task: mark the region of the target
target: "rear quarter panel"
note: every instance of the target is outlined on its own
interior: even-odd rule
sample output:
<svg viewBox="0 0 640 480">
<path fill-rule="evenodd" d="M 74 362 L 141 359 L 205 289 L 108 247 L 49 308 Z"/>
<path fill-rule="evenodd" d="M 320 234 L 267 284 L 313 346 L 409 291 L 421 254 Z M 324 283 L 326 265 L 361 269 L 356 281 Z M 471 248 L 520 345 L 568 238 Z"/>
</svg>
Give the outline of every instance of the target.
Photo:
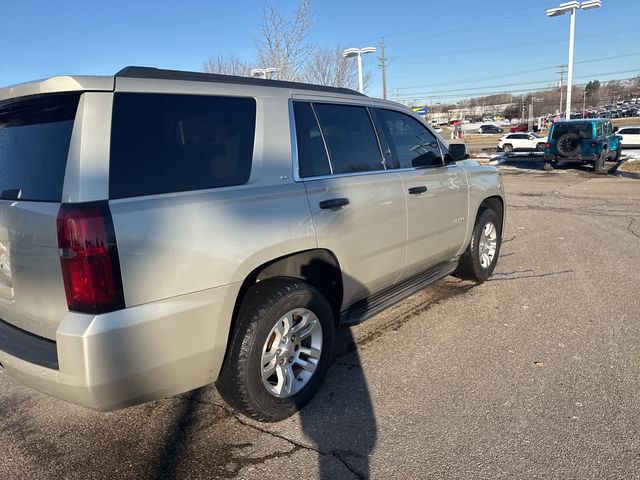
<svg viewBox="0 0 640 480">
<path fill-rule="evenodd" d="M 294 182 L 289 131 L 288 94 L 284 89 L 265 89 L 264 95 L 256 95 L 256 88 L 228 85 L 198 85 L 190 93 L 185 85 L 180 85 L 180 93 L 242 95 L 256 98 L 256 128 L 252 169 L 249 181 L 243 185 L 125 199 L 111 200 L 110 204 L 117 238 L 126 305 L 131 306 L 243 281 L 259 265 L 288 254 L 316 247 L 315 232 L 304 185 Z M 170 89 L 137 84 L 128 78 L 127 89 L 134 92 L 138 87 L 146 91 L 164 90 L 171 94 Z"/>
</svg>

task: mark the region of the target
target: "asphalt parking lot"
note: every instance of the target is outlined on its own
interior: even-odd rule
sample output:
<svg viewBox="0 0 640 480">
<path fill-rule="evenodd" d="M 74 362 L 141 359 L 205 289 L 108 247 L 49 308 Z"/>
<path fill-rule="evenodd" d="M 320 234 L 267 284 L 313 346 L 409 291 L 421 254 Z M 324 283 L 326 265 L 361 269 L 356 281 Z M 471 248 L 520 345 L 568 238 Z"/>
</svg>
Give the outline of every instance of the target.
<svg viewBox="0 0 640 480">
<path fill-rule="evenodd" d="M 638 478 L 640 474 L 640 302 L 638 298 L 640 258 L 640 181 L 593 174 L 588 168 L 542 171 L 539 160 L 520 159 L 501 165 L 508 197 L 508 218 L 500 260 L 494 278 L 481 286 L 448 278 L 367 322 L 340 334 L 335 363 L 318 395 L 301 414 L 278 424 L 257 424 L 229 411 L 212 387 L 110 414 L 95 413 L 44 396 L 19 385 L 0 370 L 0 479 L 176 478 L 436 478 Z"/>
</svg>

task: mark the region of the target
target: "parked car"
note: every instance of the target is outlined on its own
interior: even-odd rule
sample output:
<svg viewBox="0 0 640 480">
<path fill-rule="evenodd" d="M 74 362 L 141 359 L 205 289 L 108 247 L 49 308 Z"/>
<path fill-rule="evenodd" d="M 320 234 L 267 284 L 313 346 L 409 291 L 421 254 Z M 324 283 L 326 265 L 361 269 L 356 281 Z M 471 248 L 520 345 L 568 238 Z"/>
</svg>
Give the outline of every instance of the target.
<svg viewBox="0 0 640 480">
<path fill-rule="evenodd" d="M 543 152 L 547 138 L 534 133 L 511 133 L 500 138 L 498 144 L 498 148 L 503 150 L 507 155 L 513 152 L 520 151 L 534 151 Z"/>
<path fill-rule="evenodd" d="M 627 126 L 619 129 L 616 133 L 620 138 L 621 148 L 640 148 L 640 126 Z"/>
<path fill-rule="evenodd" d="M 488 124 L 484 125 L 479 126 L 479 132 L 482 134 L 491 134 L 502 133 L 503 129 L 494 125 Z"/>
<path fill-rule="evenodd" d="M 498 170 L 467 159 L 465 145 L 447 145 L 418 115 L 396 103 L 370 98 L 351 90 L 269 80 L 129 67 L 110 77 L 64 76 L 0 89 L 0 319 L 0 363 L 7 373 L 38 390 L 93 409 L 110 410 L 191 390 L 215 381 L 223 398 L 237 410 L 257 420 L 278 421 L 302 407 L 318 389 L 333 358 L 334 331 L 339 325 L 359 323 L 448 274 L 479 282 L 486 280 L 495 268 L 502 240 L 504 193 Z"/>
<path fill-rule="evenodd" d="M 620 137 L 616 135 L 609 119 L 602 119 L 590 120 L 573 120 L 556 122 L 552 124 L 545 147 L 545 170 L 550 170 L 559 164 L 567 162 L 578 162 L 592 165 L 595 171 L 600 173 L 604 172 L 606 160 L 620 161 Z"/>
<path fill-rule="evenodd" d="M 520 133 L 530 131 L 528 123 L 522 123 L 510 128 L 510 132 L 513 133 Z M 533 127 L 533 131 L 537 133 L 537 127 L 534 123 Z"/>
</svg>

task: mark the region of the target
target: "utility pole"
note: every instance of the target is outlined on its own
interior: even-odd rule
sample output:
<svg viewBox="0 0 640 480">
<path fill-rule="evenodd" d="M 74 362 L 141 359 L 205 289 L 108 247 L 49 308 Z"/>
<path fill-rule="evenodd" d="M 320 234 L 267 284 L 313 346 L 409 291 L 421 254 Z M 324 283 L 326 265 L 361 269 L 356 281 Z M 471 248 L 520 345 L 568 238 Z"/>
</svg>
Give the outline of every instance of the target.
<svg viewBox="0 0 640 480">
<path fill-rule="evenodd" d="M 562 91 L 566 65 L 559 65 L 560 71 L 556 73 L 560 73 L 560 82 L 559 86 L 560 92 L 560 104 L 558 112 L 560 116 L 562 111 L 563 95 L 563 89 Z"/>
<path fill-rule="evenodd" d="M 379 58 L 380 62 L 379 66 L 381 67 L 382 73 L 383 99 L 387 99 L 386 75 L 386 64 L 387 60 L 385 56 L 384 45 L 384 38 L 382 38 L 380 42 L 380 48 L 381 54 Z"/>
</svg>

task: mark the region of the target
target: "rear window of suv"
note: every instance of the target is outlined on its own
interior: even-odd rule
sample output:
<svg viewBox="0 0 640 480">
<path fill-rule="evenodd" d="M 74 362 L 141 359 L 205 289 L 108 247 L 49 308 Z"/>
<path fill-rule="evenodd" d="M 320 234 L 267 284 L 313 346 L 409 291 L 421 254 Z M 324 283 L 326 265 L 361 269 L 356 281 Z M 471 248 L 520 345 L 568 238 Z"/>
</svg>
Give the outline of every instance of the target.
<svg viewBox="0 0 640 480">
<path fill-rule="evenodd" d="M 75 115 L 80 97 L 79 93 L 70 94 L 42 95 L 0 103 L 0 198 L 11 200 L 19 199 L 23 200 L 61 202 L 67 159 Z"/>
<path fill-rule="evenodd" d="M 250 176 L 254 145 L 256 117 L 256 103 L 254 98 L 160 94 L 116 93 L 114 100 L 112 120 L 110 165 L 110 197 L 115 199 L 138 196 L 205 189 L 245 184 Z"/>
<path fill-rule="evenodd" d="M 588 122 L 572 122 L 570 123 L 558 123 L 553 125 L 552 139 L 555 140 L 559 139 L 561 136 L 567 133 L 574 133 L 579 135 L 581 139 L 592 139 L 592 123 Z"/>
</svg>

